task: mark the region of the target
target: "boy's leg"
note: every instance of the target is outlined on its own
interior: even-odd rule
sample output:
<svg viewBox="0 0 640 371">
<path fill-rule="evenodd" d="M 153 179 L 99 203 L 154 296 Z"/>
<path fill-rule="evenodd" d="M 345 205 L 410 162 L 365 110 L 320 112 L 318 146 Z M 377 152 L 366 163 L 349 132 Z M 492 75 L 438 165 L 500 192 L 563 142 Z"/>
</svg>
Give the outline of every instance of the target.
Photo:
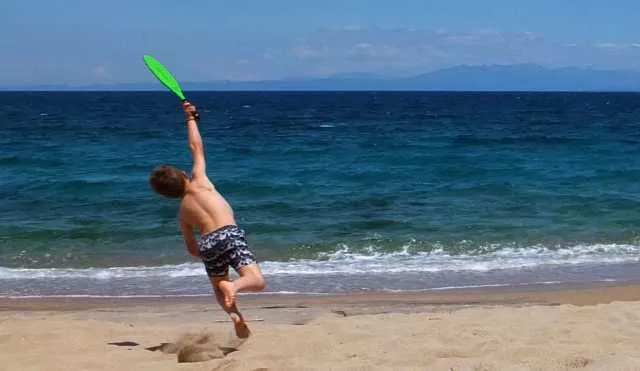
<svg viewBox="0 0 640 371">
<path fill-rule="evenodd" d="M 223 294 L 224 298 L 224 306 L 228 308 L 235 306 L 236 294 L 240 291 L 262 291 L 266 285 L 261 271 L 257 263 L 252 263 L 250 264 L 239 268 L 237 271 L 240 277 L 234 281 L 224 280 L 220 280 L 217 287 L 219 287 Z"/>
<path fill-rule="evenodd" d="M 220 288 L 220 284 L 224 282 L 228 282 L 228 275 L 223 277 L 211 277 L 210 280 L 212 284 L 217 301 L 226 313 L 228 313 L 234 324 L 234 328 L 237 336 L 242 339 L 248 338 L 250 335 L 250 331 L 241 312 L 238 309 L 235 303 L 230 306 L 225 305 L 225 297 L 223 292 Z"/>
</svg>

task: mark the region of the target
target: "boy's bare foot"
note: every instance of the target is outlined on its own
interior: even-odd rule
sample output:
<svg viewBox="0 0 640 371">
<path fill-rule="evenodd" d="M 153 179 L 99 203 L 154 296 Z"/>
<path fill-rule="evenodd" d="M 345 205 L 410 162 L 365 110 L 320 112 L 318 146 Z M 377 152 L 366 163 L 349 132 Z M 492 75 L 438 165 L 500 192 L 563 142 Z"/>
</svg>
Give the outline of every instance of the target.
<svg viewBox="0 0 640 371">
<path fill-rule="evenodd" d="M 224 304 L 227 308 L 231 308 L 235 304 L 236 296 L 237 291 L 233 283 L 229 281 L 221 281 L 218 283 L 218 287 L 223 294 L 224 298 Z"/>
<path fill-rule="evenodd" d="M 241 339 L 247 339 L 251 334 L 251 333 L 246 323 L 243 318 L 239 314 L 235 313 L 231 313 L 230 316 L 234 324 L 234 326 L 235 332 L 237 337 Z"/>
</svg>

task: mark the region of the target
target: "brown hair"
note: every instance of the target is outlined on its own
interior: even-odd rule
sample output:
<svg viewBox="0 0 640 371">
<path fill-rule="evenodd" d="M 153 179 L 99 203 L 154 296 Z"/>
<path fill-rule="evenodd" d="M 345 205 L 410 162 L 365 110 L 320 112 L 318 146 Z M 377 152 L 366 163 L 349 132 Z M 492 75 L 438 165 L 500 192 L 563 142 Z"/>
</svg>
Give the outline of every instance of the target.
<svg viewBox="0 0 640 371">
<path fill-rule="evenodd" d="M 149 182 L 154 191 L 166 197 L 173 198 L 179 198 L 184 195 L 186 183 L 186 179 L 182 171 L 170 165 L 160 165 L 153 169 L 150 175 Z"/>
</svg>

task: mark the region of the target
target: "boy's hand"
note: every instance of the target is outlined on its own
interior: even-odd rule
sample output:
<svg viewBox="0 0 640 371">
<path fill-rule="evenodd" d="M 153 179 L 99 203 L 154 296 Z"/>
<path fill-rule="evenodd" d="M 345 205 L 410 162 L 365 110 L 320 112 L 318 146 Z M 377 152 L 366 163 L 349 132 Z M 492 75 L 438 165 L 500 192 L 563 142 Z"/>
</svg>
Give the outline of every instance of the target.
<svg viewBox="0 0 640 371">
<path fill-rule="evenodd" d="M 185 113 L 185 117 L 186 121 L 195 120 L 197 120 L 199 117 L 196 107 L 194 105 L 187 101 L 185 101 L 182 106 Z"/>
</svg>

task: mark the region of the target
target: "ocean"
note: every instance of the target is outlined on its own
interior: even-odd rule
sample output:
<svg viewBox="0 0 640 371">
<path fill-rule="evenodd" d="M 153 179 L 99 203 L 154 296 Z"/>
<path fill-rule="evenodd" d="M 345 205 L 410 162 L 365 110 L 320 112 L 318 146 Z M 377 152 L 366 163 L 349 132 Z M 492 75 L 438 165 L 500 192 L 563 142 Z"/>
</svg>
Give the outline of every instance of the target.
<svg viewBox="0 0 640 371">
<path fill-rule="evenodd" d="M 263 92 L 192 92 L 187 95 L 199 107 L 209 177 L 231 204 L 267 279 L 267 293 L 319 293 L 441 290 L 462 287 L 520 287 L 574 283 L 627 282 L 640 280 L 640 94 L 618 93 Z M 201 263 L 187 255 L 176 221 L 178 203 L 153 194 L 148 184 L 148 174 L 155 165 L 166 162 L 189 170 L 190 160 L 180 104 L 168 92 L 0 92 L 0 296 L 157 296 L 210 295 L 211 288 Z"/>
</svg>

